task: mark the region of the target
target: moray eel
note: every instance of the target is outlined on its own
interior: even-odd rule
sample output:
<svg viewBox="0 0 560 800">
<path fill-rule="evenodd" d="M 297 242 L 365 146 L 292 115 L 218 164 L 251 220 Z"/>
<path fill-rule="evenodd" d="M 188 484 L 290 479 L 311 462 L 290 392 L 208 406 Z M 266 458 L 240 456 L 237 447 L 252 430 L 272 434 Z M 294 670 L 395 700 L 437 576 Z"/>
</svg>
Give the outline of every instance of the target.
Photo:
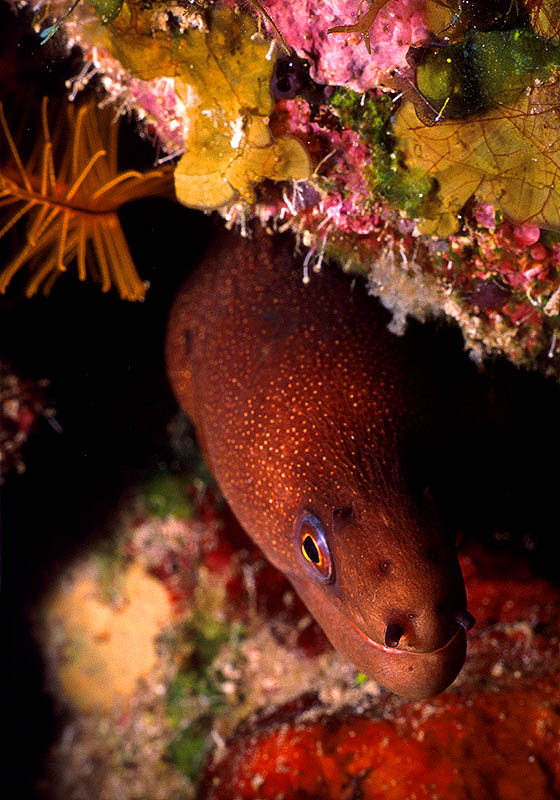
<svg viewBox="0 0 560 800">
<path fill-rule="evenodd" d="M 306 283 L 291 239 L 255 232 L 250 240 L 223 232 L 179 293 L 170 315 L 166 347 L 168 374 L 178 401 L 194 423 L 202 450 L 227 500 L 243 527 L 275 566 L 285 573 L 336 649 L 390 691 L 408 698 L 423 698 L 439 693 L 453 681 L 464 663 L 467 630 L 474 621 L 466 609 L 465 591 L 455 548 L 427 498 L 412 495 L 407 484 L 407 450 L 434 412 L 437 388 L 423 379 L 426 356 L 387 330 L 387 315 L 359 282 L 326 265 Z"/>
</svg>

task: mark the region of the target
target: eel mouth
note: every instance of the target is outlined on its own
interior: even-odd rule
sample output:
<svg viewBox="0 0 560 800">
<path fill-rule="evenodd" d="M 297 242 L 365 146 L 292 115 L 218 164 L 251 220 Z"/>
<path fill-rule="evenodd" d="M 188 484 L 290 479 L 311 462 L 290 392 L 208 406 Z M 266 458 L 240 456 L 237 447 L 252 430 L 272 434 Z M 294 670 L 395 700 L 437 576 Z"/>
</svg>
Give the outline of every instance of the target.
<svg viewBox="0 0 560 800">
<path fill-rule="evenodd" d="M 292 583 L 336 650 L 349 659 L 359 670 L 375 680 L 383 687 L 397 695 L 410 700 L 421 700 L 438 694 L 447 688 L 459 674 L 465 660 L 467 645 L 465 628 L 457 623 L 457 628 L 446 643 L 432 651 L 416 652 L 382 644 L 371 638 L 353 622 L 349 615 L 325 596 L 320 587 L 292 578 Z"/>
<path fill-rule="evenodd" d="M 396 656 L 401 655 L 422 657 L 420 656 L 434 655 L 442 652 L 451 646 L 460 635 L 463 627 L 459 625 L 447 642 L 440 647 L 433 650 L 425 651 L 419 651 L 409 650 L 397 647 L 389 647 L 374 640 L 366 634 L 349 618 L 350 624 L 363 640 L 369 645 L 387 654 Z"/>
</svg>

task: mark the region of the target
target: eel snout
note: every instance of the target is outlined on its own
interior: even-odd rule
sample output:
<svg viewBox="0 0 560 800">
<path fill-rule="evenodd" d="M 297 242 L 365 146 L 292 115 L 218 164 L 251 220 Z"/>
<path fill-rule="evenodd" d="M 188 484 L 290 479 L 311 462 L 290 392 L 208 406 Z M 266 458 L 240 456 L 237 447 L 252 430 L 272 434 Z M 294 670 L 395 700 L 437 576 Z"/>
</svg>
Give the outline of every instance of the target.
<svg viewBox="0 0 560 800">
<path fill-rule="evenodd" d="M 442 648 L 455 634 L 459 627 L 468 632 L 475 622 L 474 618 L 462 604 L 453 606 L 449 609 L 434 609 L 429 612 L 417 614 L 411 612 L 405 613 L 399 613 L 393 612 L 387 615 L 384 630 L 383 644 L 387 647 L 405 649 L 416 652 L 432 652 Z"/>
<path fill-rule="evenodd" d="M 433 647 L 426 647 L 426 640 L 422 640 L 415 628 L 419 623 L 414 620 L 408 620 L 389 618 L 382 635 L 368 635 L 359 613 L 355 621 L 338 603 L 329 601 L 320 586 L 299 586 L 297 580 L 291 579 L 335 648 L 352 660 L 359 670 L 376 680 L 383 686 L 396 694 L 409 699 L 422 699 L 436 695 L 449 686 L 457 676 L 464 662 L 466 651 L 466 629 L 474 624 L 474 619 L 464 608 L 452 615 L 458 617 L 438 626 L 438 637 L 432 641 Z"/>
</svg>

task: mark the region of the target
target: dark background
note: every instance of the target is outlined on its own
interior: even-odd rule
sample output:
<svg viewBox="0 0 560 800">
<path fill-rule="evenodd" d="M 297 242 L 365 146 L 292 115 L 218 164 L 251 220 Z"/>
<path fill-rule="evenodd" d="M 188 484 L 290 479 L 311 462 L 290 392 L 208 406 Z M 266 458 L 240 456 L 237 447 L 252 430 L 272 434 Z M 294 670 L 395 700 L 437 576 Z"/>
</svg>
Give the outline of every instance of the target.
<svg viewBox="0 0 560 800">
<path fill-rule="evenodd" d="M 44 690 L 43 663 L 32 632 L 33 612 L 44 592 L 72 557 L 110 534 L 110 520 L 125 489 L 153 470 L 169 450 L 166 426 L 178 409 L 164 377 L 163 342 L 168 311 L 176 290 L 205 249 L 212 232 L 212 218 L 158 198 L 128 204 L 119 215 L 140 277 L 152 284 L 143 303 L 121 301 L 116 290 L 104 295 L 94 282 L 80 283 L 71 269 L 55 285 L 49 297 L 38 295 L 28 301 L 23 295 L 24 281 L 14 279 L 5 296 L 0 295 L 0 355 L 21 378 L 50 380 L 46 395 L 62 434 L 41 417 L 25 448 L 26 473 L 9 476 L 1 491 L 3 623 L 2 753 L 5 763 L 0 782 L 0 793 L 20 798 L 35 797 L 34 786 L 42 771 L 42 758 L 57 732 L 57 717 L 52 700 Z M 56 36 L 50 47 L 42 48 L 4 4 L 0 4 L 0 84 L 3 99 L 21 95 L 24 103 L 36 103 L 44 95 L 62 97 L 65 79 L 80 72 L 78 53 L 58 60 Z M 133 122 L 120 124 L 120 168 L 153 168 L 154 146 L 138 138 Z M 6 264 L 17 241 L 10 236 L 0 242 L 0 266 Z"/>
<path fill-rule="evenodd" d="M 123 207 L 120 216 L 139 274 L 152 285 L 143 304 L 120 301 L 115 291 L 103 296 L 94 283 L 80 284 L 69 272 L 58 281 L 49 298 L 39 296 L 26 301 L 17 280 L 0 301 L 0 344 L 2 355 L 21 377 L 50 380 L 49 394 L 62 434 L 41 419 L 25 450 L 26 474 L 9 477 L 2 490 L 3 654 L 3 731 L 8 742 L 2 747 L 6 763 L 0 791 L 12 784 L 14 798 L 34 797 L 33 787 L 42 770 L 42 758 L 57 731 L 57 718 L 50 697 L 45 693 L 42 661 L 33 638 L 30 616 L 44 591 L 72 556 L 108 534 L 110 518 L 124 490 L 151 470 L 168 451 L 167 424 L 177 408 L 166 382 L 162 352 L 167 313 L 174 295 L 189 269 L 199 260 L 215 228 L 211 218 L 163 200 L 145 200 Z M 428 326 L 411 325 L 407 335 L 423 338 L 440 367 L 450 412 L 439 435 L 419 458 L 429 464 L 434 496 L 456 529 L 529 560 L 536 573 L 558 581 L 559 571 L 554 555 L 559 534 L 560 389 L 551 381 L 498 360 L 489 363 L 481 375 L 463 352 L 458 330 L 435 322 Z M 80 71 L 77 55 L 55 62 L 56 40 L 50 50 L 38 48 L 35 37 L 19 36 L 17 23 L 5 5 L 0 7 L 0 48 L 3 82 L 19 82 L 39 94 L 61 94 L 63 79 Z M 153 147 L 136 136 L 133 126 L 123 124 L 125 167 L 152 167 Z M 10 242 L 0 242 L 0 266 L 10 255 Z"/>
<path fill-rule="evenodd" d="M 0 300 L 0 338 L 2 353 L 20 376 L 50 379 L 48 393 L 63 433 L 57 433 L 46 420 L 41 418 L 25 449 L 26 473 L 9 477 L 1 491 L 2 513 L 2 581 L 6 628 L 3 634 L 3 662 L 8 674 L 2 683 L 14 717 L 8 722 L 2 713 L 3 728 L 19 762 L 21 782 L 30 784 L 38 759 L 55 731 L 50 699 L 43 692 L 42 666 L 32 635 L 29 616 L 41 595 L 72 556 L 108 534 L 111 516 L 125 488 L 153 470 L 168 451 L 166 427 L 177 407 L 166 382 L 163 357 L 163 340 L 168 309 L 178 285 L 207 242 L 209 220 L 168 203 L 148 201 L 129 205 L 121 217 L 140 276 L 153 282 L 145 303 L 127 303 L 114 294 L 102 295 L 95 284 L 85 285 L 64 276 L 48 298 L 15 298 L 12 293 Z M 13 797 L 26 797 L 21 786 Z"/>
</svg>

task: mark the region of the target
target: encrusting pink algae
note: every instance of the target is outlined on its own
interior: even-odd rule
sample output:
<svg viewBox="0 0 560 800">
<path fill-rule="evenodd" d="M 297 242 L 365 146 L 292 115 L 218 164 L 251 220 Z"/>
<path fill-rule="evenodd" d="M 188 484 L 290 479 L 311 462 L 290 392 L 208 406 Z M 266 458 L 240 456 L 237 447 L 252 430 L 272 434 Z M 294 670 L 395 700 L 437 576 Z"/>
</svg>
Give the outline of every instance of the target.
<svg viewBox="0 0 560 800">
<path fill-rule="evenodd" d="M 360 4 L 352 0 L 332 0 L 325 2 L 318 0 L 309 0 L 302 6 L 289 0 L 266 0 L 263 4 L 275 21 L 281 31 L 286 31 L 288 44 L 302 57 L 310 54 L 312 78 L 319 84 L 341 85 L 358 92 L 369 91 L 377 86 L 382 73 L 407 66 L 406 55 L 411 45 L 419 45 L 428 40 L 429 36 L 425 21 L 423 0 L 388 0 L 380 11 L 370 31 L 371 49 L 368 53 L 361 34 L 328 34 L 329 29 L 335 26 L 353 22 L 360 11 Z"/>
</svg>

